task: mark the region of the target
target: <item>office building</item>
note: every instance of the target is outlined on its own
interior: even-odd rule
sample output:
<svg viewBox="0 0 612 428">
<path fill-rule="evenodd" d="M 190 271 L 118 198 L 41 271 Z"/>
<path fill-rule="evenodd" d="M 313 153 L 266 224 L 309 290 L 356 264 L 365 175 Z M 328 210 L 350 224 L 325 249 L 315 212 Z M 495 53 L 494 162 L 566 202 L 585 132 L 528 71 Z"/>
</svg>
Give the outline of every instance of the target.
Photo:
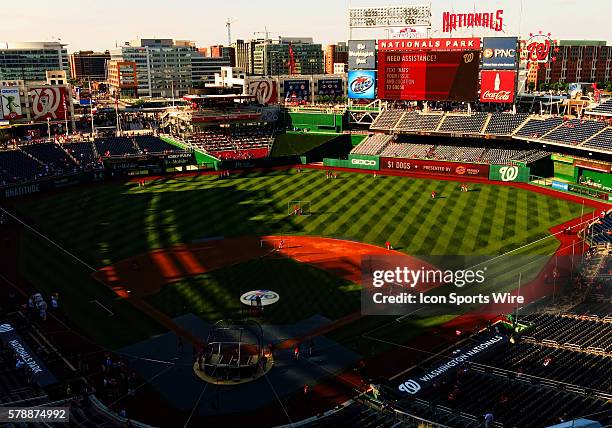
<svg viewBox="0 0 612 428">
<path fill-rule="evenodd" d="M 277 41 L 270 40 L 259 42 L 255 47 L 253 58 L 254 63 L 253 70 L 255 75 L 263 75 L 274 76 L 290 74 L 295 74 L 310 75 L 323 73 L 324 69 L 323 51 L 320 44 L 313 43 L 312 38 L 281 38 Z M 291 62 L 293 62 L 293 70 L 290 69 Z"/>
<path fill-rule="evenodd" d="M 69 55 L 70 73 L 71 77 L 80 81 L 104 81 L 107 77 L 107 61 L 110 60 L 110 55 L 109 51 L 102 52 L 84 51 L 80 51 Z"/>
<path fill-rule="evenodd" d="M 8 43 L 0 44 L 0 80 L 46 81 L 46 70 L 60 70 L 69 71 L 69 63 L 67 50 L 65 45 L 58 42 L 22 42 L 18 43 Z"/>
</svg>

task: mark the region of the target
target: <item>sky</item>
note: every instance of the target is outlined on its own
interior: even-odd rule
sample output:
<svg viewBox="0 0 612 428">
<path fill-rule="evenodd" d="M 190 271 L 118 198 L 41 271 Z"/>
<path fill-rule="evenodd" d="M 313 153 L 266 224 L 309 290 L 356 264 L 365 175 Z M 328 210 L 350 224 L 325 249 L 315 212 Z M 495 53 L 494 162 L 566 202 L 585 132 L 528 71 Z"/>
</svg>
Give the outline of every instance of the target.
<svg viewBox="0 0 612 428">
<path fill-rule="evenodd" d="M 555 39 L 576 39 L 605 40 L 612 45 L 612 0 L 344 0 L 95 0 L 23 0 L 1 3 L 0 11 L 4 19 L 0 31 L 0 41 L 43 41 L 60 40 L 68 45 L 68 51 L 112 49 L 118 44 L 141 37 L 169 38 L 195 41 L 198 46 L 205 47 L 214 44 L 227 44 L 226 20 L 231 19 L 232 40 L 262 37 L 266 27 L 271 37 L 313 37 L 316 43 L 326 44 L 349 40 L 348 8 L 366 6 L 432 4 L 432 36 L 445 37 L 449 33 L 442 33 L 442 14 L 446 11 L 458 13 L 503 11 L 505 35 L 528 35 L 542 31 L 550 34 Z M 385 30 L 354 30 L 352 38 L 385 38 Z M 454 33 L 453 36 L 477 36 L 504 35 L 480 32 L 475 33 Z"/>
</svg>

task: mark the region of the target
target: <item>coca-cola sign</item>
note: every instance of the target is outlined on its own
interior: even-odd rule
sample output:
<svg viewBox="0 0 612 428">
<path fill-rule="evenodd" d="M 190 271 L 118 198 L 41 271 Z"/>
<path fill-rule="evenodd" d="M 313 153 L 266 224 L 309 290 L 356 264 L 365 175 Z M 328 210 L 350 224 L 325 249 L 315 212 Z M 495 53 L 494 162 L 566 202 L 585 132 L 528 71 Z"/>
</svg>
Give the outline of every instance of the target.
<svg viewBox="0 0 612 428">
<path fill-rule="evenodd" d="M 499 103 L 513 103 L 515 94 L 515 87 L 516 75 L 515 71 L 483 70 L 481 73 L 481 87 L 480 102 Z"/>
</svg>

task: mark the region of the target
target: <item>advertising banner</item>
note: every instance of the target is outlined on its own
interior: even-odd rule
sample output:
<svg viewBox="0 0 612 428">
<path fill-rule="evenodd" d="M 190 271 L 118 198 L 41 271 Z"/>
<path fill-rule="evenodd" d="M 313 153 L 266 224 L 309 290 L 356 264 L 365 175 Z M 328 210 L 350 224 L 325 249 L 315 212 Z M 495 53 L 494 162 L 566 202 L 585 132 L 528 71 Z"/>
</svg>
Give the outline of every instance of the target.
<svg viewBox="0 0 612 428">
<path fill-rule="evenodd" d="M 379 170 L 379 156 L 370 155 L 354 154 L 349 154 L 349 163 L 351 168 L 355 168 L 371 170 Z"/>
<path fill-rule="evenodd" d="M 376 71 L 353 71 L 348 72 L 348 97 L 354 99 L 372 99 L 376 98 Z"/>
<path fill-rule="evenodd" d="M 497 103 L 513 103 L 515 95 L 516 75 L 515 71 L 482 70 L 481 75 L 481 85 L 480 102 Z"/>
<path fill-rule="evenodd" d="M 33 88 L 30 89 L 30 95 L 32 99 L 32 118 L 36 121 L 41 121 L 49 119 L 54 120 L 63 120 L 65 115 L 69 115 L 67 91 L 65 87 L 51 86 L 45 86 L 47 87 Z"/>
<path fill-rule="evenodd" d="M 42 387 L 50 386 L 58 381 L 55 377 L 44 364 L 38 355 L 33 352 L 29 346 L 14 329 L 11 324 L 0 324 L 0 339 L 4 346 L 9 348 L 14 352 L 18 359 L 24 363 L 31 370 L 32 376 L 36 383 Z"/>
<path fill-rule="evenodd" d="M 267 104 L 276 104 L 278 101 L 277 85 L 275 80 L 271 79 L 260 79 L 256 80 L 252 80 L 248 81 L 247 86 L 247 93 L 250 95 L 256 96 L 256 100 L 258 104 L 266 105 Z"/>
<path fill-rule="evenodd" d="M 317 96 L 326 96 L 334 98 L 343 98 L 344 94 L 343 82 L 341 78 L 333 78 L 329 79 L 319 79 L 317 82 Z"/>
<path fill-rule="evenodd" d="M 310 81 L 305 79 L 299 79 L 297 80 L 285 80 L 283 84 L 283 92 L 284 98 L 286 103 L 299 103 L 308 102 L 310 99 Z"/>
<path fill-rule="evenodd" d="M 566 191 L 569 191 L 569 184 L 564 182 L 554 181 L 553 179 L 552 184 L 552 186 L 550 186 L 554 189 Z"/>
<path fill-rule="evenodd" d="M 430 50 L 443 51 L 454 50 L 458 51 L 473 50 L 480 50 L 481 45 L 480 38 L 432 38 L 428 39 L 386 39 L 378 41 L 378 51 L 417 51 Z"/>
<path fill-rule="evenodd" d="M 4 87 L 0 89 L 1 107 L 0 112 L 0 116 L 6 119 L 18 119 L 23 117 L 19 88 L 15 87 Z"/>
<path fill-rule="evenodd" d="M 426 100 L 449 101 L 476 101 L 478 95 L 479 50 L 425 51 L 400 52 L 384 50 L 378 51 L 378 98 L 396 100 Z"/>
<path fill-rule="evenodd" d="M 376 70 L 376 40 L 350 40 L 348 43 L 348 66 L 349 70 L 357 69 L 370 70 Z"/>
<path fill-rule="evenodd" d="M 513 182 L 529 182 L 530 174 L 530 168 L 528 167 L 517 166 L 497 165 L 490 165 L 489 179 L 494 181 Z"/>
<path fill-rule="evenodd" d="M 396 158 L 380 157 L 380 171 L 399 171 L 412 172 L 416 174 L 420 174 L 443 175 L 457 177 L 476 177 L 489 178 L 489 165 L 484 164 L 436 161 L 416 159 Z"/>
<path fill-rule="evenodd" d="M 481 338 L 481 340 L 473 342 L 466 347 L 460 350 L 431 369 L 421 374 L 405 380 L 397 386 L 397 392 L 401 395 L 405 396 L 416 395 L 426 390 L 439 380 L 445 378 L 449 375 L 468 362 L 484 356 L 489 353 L 497 349 L 502 345 L 508 342 L 508 337 L 501 334 L 495 334 L 490 336 Z"/>
<path fill-rule="evenodd" d="M 483 40 L 482 69 L 515 70 L 517 63 L 517 53 L 518 39 L 515 37 L 485 37 Z"/>
</svg>

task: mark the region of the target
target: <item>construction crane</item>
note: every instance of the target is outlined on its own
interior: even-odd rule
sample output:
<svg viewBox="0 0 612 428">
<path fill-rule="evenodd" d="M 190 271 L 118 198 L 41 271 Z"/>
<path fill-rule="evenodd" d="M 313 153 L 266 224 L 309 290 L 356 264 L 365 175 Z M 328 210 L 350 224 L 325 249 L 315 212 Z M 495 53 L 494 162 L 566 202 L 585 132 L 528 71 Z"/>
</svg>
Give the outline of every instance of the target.
<svg viewBox="0 0 612 428">
<path fill-rule="evenodd" d="M 229 17 L 226 22 L 227 33 L 228 41 L 228 47 L 231 46 L 232 42 L 231 33 L 231 25 L 237 21 L 235 20 L 231 20 Z"/>
<path fill-rule="evenodd" d="M 267 28 L 268 27 L 264 27 L 264 29 L 265 31 L 254 32 L 253 35 L 265 34 L 265 40 L 268 40 L 269 38 L 269 32 Z"/>
</svg>

